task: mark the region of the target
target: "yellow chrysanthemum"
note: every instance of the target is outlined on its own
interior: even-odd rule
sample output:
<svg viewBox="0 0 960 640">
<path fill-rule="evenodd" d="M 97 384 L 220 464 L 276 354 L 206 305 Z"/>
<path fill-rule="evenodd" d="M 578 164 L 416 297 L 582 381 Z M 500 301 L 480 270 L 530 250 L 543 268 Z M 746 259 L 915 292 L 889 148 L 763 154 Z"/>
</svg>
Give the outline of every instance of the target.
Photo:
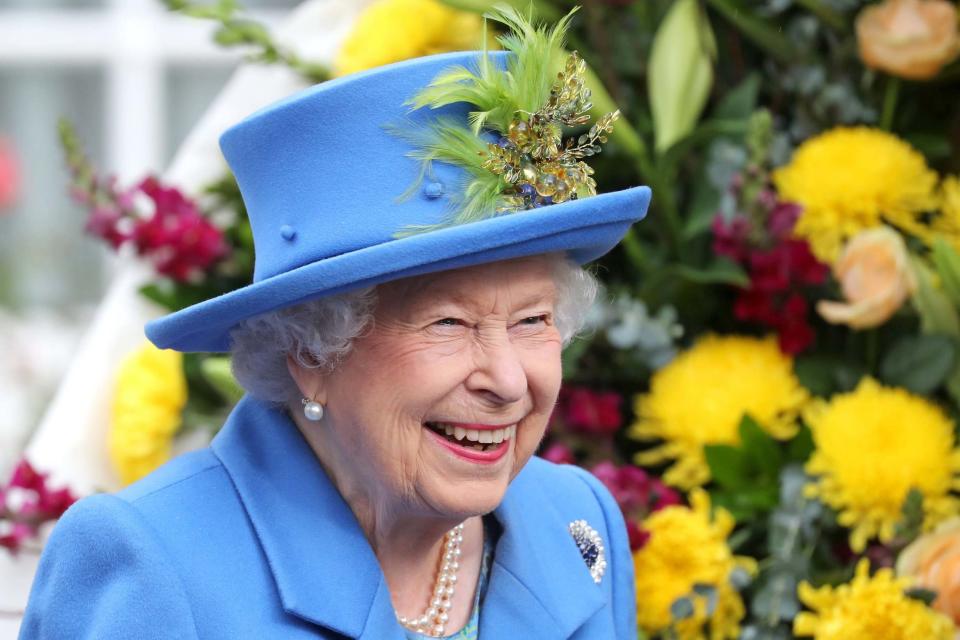
<svg viewBox="0 0 960 640">
<path fill-rule="evenodd" d="M 118 372 L 112 407 L 112 421 L 108 444 L 110 459 L 122 482 L 128 484 L 148 474 L 170 458 L 173 438 L 181 422 L 181 413 L 187 398 L 187 386 L 183 371 L 183 356 L 179 352 L 158 349 L 150 343 L 130 355 L 122 362 Z"/>
<path fill-rule="evenodd" d="M 482 18 L 477 14 L 451 9 L 437 0 L 379 0 L 366 9 L 359 17 L 351 33 L 344 42 L 334 64 L 335 75 L 343 75 L 411 58 L 449 51 L 481 49 L 483 38 Z"/>
<path fill-rule="evenodd" d="M 942 181 L 938 192 L 939 200 L 939 213 L 933 219 L 931 223 L 931 231 L 935 234 L 941 234 L 954 244 L 954 246 L 960 248 L 960 179 L 956 176 L 947 176 Z"/>
<path fill-rule="evenodd" d="M 816 640 L 949 640 L 954 638 L 954 628 L 950 619 L 918 600 L 907 597 L 904 592 L 911 586 L 907 578 L 895 578 L 892 569 L 881 569 L 873 576 L 869 576 L 869 562 L 865 558 L 858 563 L 854 579 L 849 583 L 835 587 L 827 586 L 816 589 L 806 582 L 800 584 L 798 590 L 799 599 L 813 611 L 800 613 L 794 620 L 794 634 L 798 636 L 811 636 Z"/>
<path fill-rule="evenodd" d="M 640 440 L 662 439 L 665 443 L 636 455 L 637 464 L 650 465 L 673 459 L 677 462 L 665 473 L 664 480 L 669 484 L 687 489 L 707 482 L 711 478 L 702 447 L 709 444 L 739 444 L 739 424 L 748 413 L 763 429 L 776 438 L 785 439 L 795 435 L 797 427 L 796 419 L 809 396 L 793 372 L 791 358 L 781 352 L 774 337 L 764 339 L 736 336 L 706 336 L 653 376 L 649 393 L 635 398 L 637 420 L 630 428 L 630 436 Z"/>
<path fill-rule="evenodd" d="M 680 597 L 693 597 L 695 615 L 677 623 L 676 630 L 679 639 L 688 640 L 737 638 L 739 631 L 739 621 L 744 617 L 744 604 L 731 583 L 731 573 L 739 567 L 753 574 L 757 567 L 752 558 L 734 556 L 727 544 L 727 539 L 734 527 L 734 520 L 728 512 L 718 507 L 711 518 L 710 499 L 703 490 L 695 489 L 690 495 L 691 507 L 671 506 L 655 512 L 642 525 L 650 535 L 645 545 L 634 553 L 638 624 L 646 633 L 653 634 L 666 630 L 671 624 L 671 604 Z M 716 589 L 717 601 L 713 615 L 707 616 L 704 598 L 691 595 L 696 584 L 710 585 Z"/>
<path fill-rule="evenodd" d="M 954 425 L 940 409 L 929 401 L 899 388 L 884 387 L 871 379 L 864 379 L 853 392 L 836 395 L 828 402 L 820 400 L 810 405 L 803 415 L 811 429 L 816 448 L 805 469 L 818 478 L 806 488 L 809 497 L 818 497 L 839 512 L 839 523 L 851 529 L 850 544 L 855 551 L 862 551 L 871 537 L 878 536 L 883 543 L 891 541 L 901 517 L 903 504 L 910 491 L 914 488 L 923 494 L 924 526 L 929 530 L 941 521 L 960 512 L 960 501 L 950 495 L 950 490 L 960 488 L 960 452 L 954 446 Z"/>
<path fill-rule="evenodd" d="M 774 172 L 773 180 L 782 199 L 799 203 L 803 208 L 794 233 L 808 240 L 814 253 L 821 261 L 832 263 L 838 256 L 845 240 L 865 229 L 879 226 L 885 221 L 913 233 L 922 233 L 924 228 L 918 220 L 919 215 L 938 206 L 936 195 L 937 175 L 927 165 L 923 156 L 904 141 L 889 133 L 865 127 L 833 129 L 809 140 L 798 148 L 789 164 Z"/>
</svg>

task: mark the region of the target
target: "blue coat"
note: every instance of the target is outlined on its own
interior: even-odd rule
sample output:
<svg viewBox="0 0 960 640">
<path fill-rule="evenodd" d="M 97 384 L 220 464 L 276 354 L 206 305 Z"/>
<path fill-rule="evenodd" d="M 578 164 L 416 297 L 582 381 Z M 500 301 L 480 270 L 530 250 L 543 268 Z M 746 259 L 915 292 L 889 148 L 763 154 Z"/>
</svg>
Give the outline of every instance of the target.
<svg viewBox="0 0 960 640">
<path fill-rule="evenodd" d="M 59 521 L 44 551 L 21 629 L 20 639 L 240 639 L 356 638 L 366 640 L 403 640 L 404 634 L 394 615 L 384 575 L 356 520 L 288 416 L 248 397 L 241 401 L 209 448 L 177 458 L 150 476 L 115 495 L 97 495 L 80 501 Z M 558 466 L 534 457 L 514 480 L 494 514 L 502 528 L 480 617 L 481 639 L 625 639 L 637 637 L 632 563 L 622 514 L 605 488 L 590 474 L 572 466 Z M 604 538 L 608 567 L 600 585 L 595 584 L 568 530 L 569 522 L 583 518 Z"/>
</svg>

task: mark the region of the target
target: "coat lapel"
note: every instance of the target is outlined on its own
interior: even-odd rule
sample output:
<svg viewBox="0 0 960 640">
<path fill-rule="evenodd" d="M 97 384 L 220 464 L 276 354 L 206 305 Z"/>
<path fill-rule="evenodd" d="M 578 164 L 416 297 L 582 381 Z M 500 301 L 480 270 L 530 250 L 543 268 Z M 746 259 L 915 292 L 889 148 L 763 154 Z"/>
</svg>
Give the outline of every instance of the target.
<svg viewBox="0 0 960 640">
<path fill-rule="evenodd" d="M 594 583 L 568 529 L 568 523 L 542 492 L 529 466 L 514 479 L 495 515 L 503 530 L 495 552 L 488 590 L 481 612 L 480 627 L 482 635 L 493 638 L 514 637 L 517 629 L 524 629 L 527 638 L 568 638 L 607 602 L 602 587 Z"/>
<path fill-rule="evenodd" d="M 230 475 L 268 561 L 285 611 L 313 623 L 326 627 L 350 638 L 401 640 L 404 636 L 395 619 L 384 577 L 374 554 L 352 512 L 332 484 L 294 423 L 282 412 L 246 396 L 237 406 L 211 446 Z"/>
</svg>

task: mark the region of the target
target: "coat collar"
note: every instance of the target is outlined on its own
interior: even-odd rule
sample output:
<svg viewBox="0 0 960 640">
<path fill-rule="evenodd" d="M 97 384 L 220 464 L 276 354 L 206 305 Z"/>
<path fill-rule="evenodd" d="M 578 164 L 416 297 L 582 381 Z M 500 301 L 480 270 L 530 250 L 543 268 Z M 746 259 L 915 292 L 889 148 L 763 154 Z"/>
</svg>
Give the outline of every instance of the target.
<svg viewBox="0 0 960 640">
<path fill-rule="evenodd" d="M 249 397 L 242 399 L 211 446 L 231 477 L 268 561 L 285 611 L 358 640 L 401 640 L 404 635 L 394 616 L 386 583 L 375 556 L 351 510 L 339 494 L 294 423 L 283 412 Z M 567 638 L 605 603 L 602 591 L 591 579 L 560 514 L 545 500 L 530 465 L 515 478 L 495 515 L 503 530 L 496 548 L 480 627 L 492 637 L 508 637 L 519 628 L 536 629 L 550 637 Z"/>
</svg>

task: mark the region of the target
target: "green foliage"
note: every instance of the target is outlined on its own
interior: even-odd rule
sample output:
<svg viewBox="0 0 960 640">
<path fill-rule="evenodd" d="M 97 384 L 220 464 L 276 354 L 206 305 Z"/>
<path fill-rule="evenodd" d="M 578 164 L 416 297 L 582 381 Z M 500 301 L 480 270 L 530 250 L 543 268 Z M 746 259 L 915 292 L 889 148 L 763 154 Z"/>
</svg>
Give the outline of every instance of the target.
<svg viewBox="0 0 960 640">
<path fill-rule="evenodd" d="M 955 307 L 960 307 L 960 253 L 943 237 L 939 236 L 934 239 L 931 253 L 931 257 L 944 292 Z"/>
<path fill-rule="evenodd" d="M 928 606 L 932 606 L 937 597 L 938 593 L 936 591 L 919 587 L 909 589 L 904 592 L 906 596 L 912 599 L 917 600 Z"/>
<path fill-rule="evenodd" d="M 830 353 L 816 353 L 797 357 L 794 361 L 794 371 L 803 386 L 816 396 L 828 397 L 834 393 L 852 391 L 868 372 L 863 363 Z"/>
<path fill-rule="evenodd" d="M 789 638 L 790 622 L 801 608 L 797 595 L 797 587 L 801 581 L 810 579 L 812 568 L 812 556 L 821 533 L 824 510 L 819 502 L 807 499 L 804 495 L 804 487 L 809 479 L 798 464 L 784 466 L 779 476 L 780 493 L 777 507 L 767 517 L 766 553 L 761 563 L 761 571 L 753 585 L 748 618 L 745 622 L 741 638 Z"/>
<path fill-rule="evenodd" d="M 782 62 L 789 62 L 799 56 L 795 47 L 783 34 L 783 29 L 771 21 L 760 16 L 755 12 L 742 0 L 707 0 L 708 4 L 716 10 L 740 30 L 747 37 L 767 54 Z"/>
<path fill-rule="evenodd" d="M 917 281 L 917 287 L 912 297 L 913 303 L 920 317 L 923 332 L 929 334 L 942 334 L 954 337 L 960 337 L 960 317 L 955 306 L 951 302 L 950 298 L 936 285 L 934 272 L 919 258 L 911 257 L 911 265 Z"/>
<path fill-rule="evenodd" d="M 210 356 L 203 360 L 200 367 L 201 372 L 212 387 L 218 391 L 226 402 L 232 405 L 239 401 L 245 392 L 234 377 L 231 370 L 231 360 L 229 356 Z"/>
<path fill-rule="evenodd" d="M 708 445 L 704 447 L 705 458 L 716 486 L 710 493 L 714 505 L 726 508 L 738 521 L 751 519 L 774 508 L 778 502 L 777 483 L 781 468 L 785 461 L 785 455 L 779 443 L 770 436 L 749 416 L 744 416 L 739 426 L 740 445 Z"/>
<path fill-rule="evenodd" d="M 917 489 L 911 489 L 903 503 L 901 510 L 902 517 L 898 524 L 896 532 L 898 537 L 908 542 L 918 537 L 922 530 L 925 518 L 923 493 Z"/>
<path fill-rule="evenodd" d="M 210 3 L 198 3 L 187 0 L 162 0 L 169 10 L 189 17 L 217 22 L 219 26 L 214 35 L 215 42 L 224 47 L 247 47 L 254 51 L 248 55 L 248 61 L 265 64 L 281 64 L 295 71 L 312 83 L 320 83 L 330 78 L 330 72 L 324 65 L 303 59 L 293 52 L 276 43 L 266 26 L 259 22 L 248 18 L 241 17 L 242 8 L 236 0 L 216 0 Z"/>
<path fill-rule="evenodd" d="M 944 382 L 954 369 L 956 358 L 956 345 L 953 339 L 940 335 L 905 335 L 900 337 L 886 354 L 880 365 L 880 379 L 888 385 L 903 387 L 917 394 L 928 394 L 933 392 Z"/>
</svg>

